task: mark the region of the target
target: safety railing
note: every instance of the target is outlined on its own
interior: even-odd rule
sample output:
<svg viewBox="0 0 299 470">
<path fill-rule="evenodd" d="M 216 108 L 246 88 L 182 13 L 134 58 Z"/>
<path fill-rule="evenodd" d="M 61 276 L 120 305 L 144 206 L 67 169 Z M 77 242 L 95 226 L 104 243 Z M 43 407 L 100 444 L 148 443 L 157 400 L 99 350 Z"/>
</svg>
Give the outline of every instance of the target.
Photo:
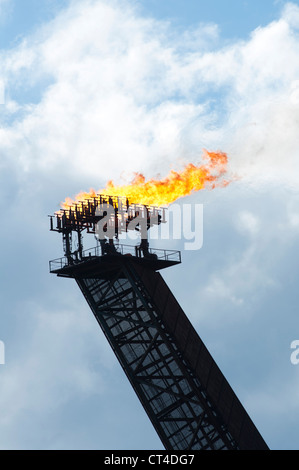
<svg viewBox="0 0 299 470">
<path fill-rule="evenodd" d="M 169 250 L 152 248 L 148 248 L 148 252 L 147 255 L 137 246 L 118 244 L 114 245 L 115 250 L 114 255 L 117 256 L 119 255 L 137 257 L 137 258 L 146 259 L 150 257 L 158 260 L 181 263 L 181 252 L 176 250 Z M 100 246 L 95 246 L 82 252 L 82 256 L 80 258 L 75 252 L 70 258 L 64 257 L 49 261 L 50 272 L 54 272 L 71 265 L 75 265 L 96 258 L 107 255 L 102 255 L 102 251 Z"/>
</svg>

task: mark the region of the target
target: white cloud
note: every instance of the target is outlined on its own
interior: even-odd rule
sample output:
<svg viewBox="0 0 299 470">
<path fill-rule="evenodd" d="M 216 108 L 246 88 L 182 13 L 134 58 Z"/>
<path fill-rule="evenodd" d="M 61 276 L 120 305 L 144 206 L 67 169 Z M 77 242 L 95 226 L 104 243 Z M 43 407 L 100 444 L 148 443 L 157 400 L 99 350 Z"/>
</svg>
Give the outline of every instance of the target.
<svg viewBox="0 0 299 470">
<path fill-rule="evenodd" d="M 297 22 L 298 6 L 288 4 L 279 20 L 256 30 L 248 41 L 217 48 L 217 27 L 212 25 L 203 26 L 178 38 L 170 34 L 170 25 L 139 17 L 129 5 L 115 3 L 90 1 L 76 2 L 40 31 L 9 53 L 2 52 L 6 73 L 6 79 L 10 84 L 7 112 L 17 119 L 1 128 L 2 154 L 8 158 L 19 155 L 19 166 L 27 171 L 67 171 L 71 174 L 79 174 L 92 185 L 101 186 L 106 179 L 142 170 L 150 176 L 159 172 L 167 172 L 171 165 L 183 160 L 199 160 L 203 147 L 227 149 L 231 158 L 231 169 L 241 176 L 264 182 L 269 178 L 281 178 L 284 183 L 294 183 L 296 171 L 289 171 L 290 166 L 298 170 L 297 94 L 298 90 L 298 49 Z M 44 86 L 40 101 L 33 106 L 24 105 L 21 111 L 14 103 L 14 91 L 22 80 L 24 102 L 30 86 Z M 188 49 L 190 35 L 197 38 L 196 50 L 182 51 L 179 45 L 185 42 Z M 204 42 L 208 36 L 214 38 L 214 50 L 207 51 Z M 214 90 L 222 92 L 220 105 L 210 100 Z"/>
<path fill-rule="evenodd" d="M 5 85 L 3 80 L 1 78 L 0 81 L 0 105 L 3 105 L 5 102 Z"/>
<path fill-rule="evenodd" d="M 75 1 L 54 20 L 12 50 L 1 52 L 4 80 L 8 86 L 5 113 L 1 111 L 0 146 L 3 181 L 2 192 L 8 194 L 12 180 L 22 197 L 19 210 L 24 211 L 30 204 L 32 221 L 39 227 L 44 227 L 41 212 L 64 197 L 91 186 L 101 187 L 110 178 L 127 177 L 133 171 L 144 171 L 148 177 L 167 173 L 171 165 L 177 166 L 187 161 L 198 161 L 203 147 L 228 151 L 231 171 L 239 176 L 238 185 L 267 186 L 268 194 L 260 196 L 261 213 L 249 204 L 245 208 L 228 202 L 237 218 L 230 225 L 231 251 L 221 254 L 222 240 L 219 234 L 217 260 L 209 264 L 198 292 L 203 309 L 215 305 L 219 317 L 208 315 L 211 326 L 232 307 L 234 311 L 224 322 L 234 321 L 240 311 L 244 313 L 254 294 L 272 292 L 280 285 L 278 276 L 288 242 L 298 235 L 298 214 L 295 196 L 297 192 L 298 158 L 298 17 L 299 7 L 289 3 L 278 20 L 253 32 L 249 40 L 222 46 L 216 25 L 201 26 L 178 37 L 168 24 L 140 17 L 127 2 Z M 79 339 L 84 322 L 65 312 L 60 316 L 48 312 L 45 300 L 40 299 L 32 309 L 37 312 L 35 334 L 30 335 L 31 349 L 26 354 L 23 368 L 15 362 L 7 372 L 2 390 L 2 402 L 7 405 L 3 419 L 17 429 L 23 408 L 37 412 L 57 400 L 58 407 L 68 401 L 71 386 L 78 393 L 92 394 L 100 384 L 90 368 L 86 371 L 87 352 L 79 341 L 78 352 L 82 352 L 82 362 L 72 364 L 72 344 L 67 342 L 72 338 Z M 59 371 L 42 367 L 51 355 L 48 339 L 52 333 L 58 340 L 55 357 L 61 354 L 63 358 Z M 271 191 L 275 192 L 276 185 L 294 189 L 279 206 L 280 213 L 271 213 Z M 32 396 L 29 390 L 33 371 L 42 377 Z M 51 379 L 60 375 L 64 395 L 59 398 L 59 389 Z M 224 206 L 219 203 L 212 217 L 215 225 Z M 243 247 L 235 248 L 236 233 L 245 242 Z M 240 195 L 231 187 L 232 200 Z M 41 352 L 41 361 L 35 357 L 36 350 Z M 91 332 L 87 330 L 81 338 L 88 338 Z M 41 268 L 35 265 L 31 269 L 39 273 Z M 25 279 L 28 274 L 25 265 L 22 272 Z M 67 377 L 61 377 L 61 370 L 67 370 Z M 179 279 L 177 287 L 187 288 Z M 6 178 L 6 170 L 14 179 Z M 27 242 L 31 227 L 28 223 Z M 285 218 L 280 217 L 287 207 Z M 61 331 L 56 330 L 62 320 Z M 192 257 L 192 268 L 197 264 Z M 23 395 L 18 394 L 23 385 Z M 207 37 L 213 42 L 207 45 Z"/>
<path fill-rule="evenodd" d="M 0 27 L 4 23 L 7 18 L 8 13 L 11 11 L 12 5 L 12 0 L 0 0 Z M 0 59 L 0 112 L 2 112 L 3 108 L 3 106 L 1 106 L 5 104 L 5 86 L 6 86 L 4 78 L 3 71 L 1 65 L 1 57 Z"/>
<path fill-rule="evenodd" d="M 206 284 L 199 289 L 199 298 L 207 299 L 210 304 L 216 306 L 215 311 L 219 310 L 217 316 L 221 318 L 225 317 L 226 322 L 235 323 L 237 320 L 242 322 L 247 321 L 255 313 L 252 307 L 256 300 L 264 296 L 267 291 L 272 289 L 277 286 L 269 265 L 271 265 L 266 258 L 266 263 L 261 262 L 261 254 L 263 250 L 260 238 L 253 243 L 252 242 L 240 253 L 237 252 L 227 258 L 225 265 L 212 273 L 207 277 Z M 229 304 L 232 308 L 228 314 Z M 220 308 L 221 304 L 224 307 Z"/>
<path fill-rule="evenodd" d="M 285 4 L 284 9 L 284 18 L 288 21 L 290 25 L 295 27 L 298 28 L 299 24 L 299 12 L 298 7 L 295 3 L 289 2 Z"/>
<path fill-rule="evenodd" d="M 258 217 L 254 214 L 250 212 L 246 211 L 241 211 L 238 219 L 236 222 L 237 226 L 241 232 L 243 232 L 246 234 L 254 236 L 258 233 L 260 227 L 260 223 Z"/>
</svg>

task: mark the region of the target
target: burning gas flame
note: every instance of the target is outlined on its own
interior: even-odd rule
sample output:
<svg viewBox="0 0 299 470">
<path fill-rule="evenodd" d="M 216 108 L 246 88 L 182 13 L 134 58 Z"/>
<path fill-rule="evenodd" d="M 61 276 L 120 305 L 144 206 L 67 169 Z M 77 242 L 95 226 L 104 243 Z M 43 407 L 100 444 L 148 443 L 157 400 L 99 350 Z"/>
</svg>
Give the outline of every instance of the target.
<svg viewBox="0 0 299 470">
<path fill-rule="evenodd" d="M 127 185 L 116 185 L 110 180 L 105 189 L 97 191 L 91 189 L 89 193 L 81 192 L 74 199 L 68 198 L 62 203 L 62 209 L 66 210 L 73 207 L 78 201 L 83 202 L 95 197 L 99 194 L 111 196 L 126 197 L 132 203 L 141 204 L 151 206 L 167 206 L 182 197 L 189 195 L 194 192 L 204 189 L 208 187 L 213 188 L 230 184 L 227 180 L 223 181 L 222 178 L 227 171 L 228 158 L 226 153 L 222 152 L 210 152 L 204 149 L 203 154 L 203 158 L 208 163 L 197 166 L 191 163 L 187 164 L 184 169 L 180 172 L 172 170 L 168 176 L 162 180 L 150 179 L 147 182 L 142 174 L 136 174 L 132 182 Z"/>
</svg>

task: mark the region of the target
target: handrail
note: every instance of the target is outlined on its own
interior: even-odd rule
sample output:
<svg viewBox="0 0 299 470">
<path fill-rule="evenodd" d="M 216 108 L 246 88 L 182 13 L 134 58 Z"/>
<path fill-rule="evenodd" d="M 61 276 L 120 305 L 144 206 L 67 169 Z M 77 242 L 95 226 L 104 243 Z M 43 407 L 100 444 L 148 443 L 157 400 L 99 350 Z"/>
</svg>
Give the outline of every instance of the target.
<svg viewBox="0 0 299 470">
<path fill-rule="evenodd" d="M 100 246 L 97 246 L 87 249 L 82 252 L 82 257 L 80 258 L 73 253 L 71 261 L 66 256 L 49 261 L 50 272 L 56 271 L 58 270 L 74 264 L 79 264 L 86 261 L 87 259 L 96 258 L 108 255 L 102 255 L 101 248 Z M 169 250 L 153 248 L 149 248 L 148 251 L 149 255 L 155 255 L 157 260 L 171 261 L 181 263 L 181 252 L 177 250 Z M 138 246 L 126 245 L 117 243 L 119 244 L 115 244 L 115 248 L 116 250 L 115 255 L 124 255 L 122 256 L 128 255 L 142 259 L 146 259 L 142 252 Z"/>
</svg>

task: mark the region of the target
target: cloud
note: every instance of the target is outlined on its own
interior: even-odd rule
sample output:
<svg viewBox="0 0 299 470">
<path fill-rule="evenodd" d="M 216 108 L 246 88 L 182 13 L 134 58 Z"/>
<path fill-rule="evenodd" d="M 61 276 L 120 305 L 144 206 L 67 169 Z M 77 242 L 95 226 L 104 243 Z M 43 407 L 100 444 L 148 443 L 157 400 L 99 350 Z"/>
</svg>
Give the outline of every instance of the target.
<svg viewBox="0 0 299 470">
<path fill-rule="evenodd" d="M 87 346 L 92 329 L 79 314 L 76 286 L 58 287 L 50 282 L 46 262 L 60 253 L 60 245 L 53 234 L 48 236 L 46 214 L 57 209 L 61 200 L 91 186 L 99 188 L 109 179 L 128 179 L 134 171 L 142 171 L 148 176 L 165 175 L 171 167 L 178 167 L 188 161 L 199 162 L 202 148 L 225 150 L 229 153 L 230 171 L 239 178 L 228 189 L 197 196 L 208 202 L 204 247 L 198 258 L 193 255 L 184 265 L 186 280 L 189 274 L 192 297 L 181 279 L 182 270 L 174 274 L 175 290 L 195 319 L 200 304 L 202 324 L 214 329 L 219 350 L 231 351 L 214 325 L 224 325 L 232 336 L 238 336 L 244 319 L 246 334 L 256 330 L 254 325 L 264 305 L 271 314 L 275 309 L 269 299 L 287 285 L 282 275 L 287 273 L 298 231 L 297 188 L 298 162 L 298 7 L 290 2 L 283 10 L 280 18 L 265 27 L 256 29 L 248 40 L 223 45 L 217 25 L 201 25 L 183 33 L 173 30 L 171 24 L 140 16 L 131 2 L 73 1 L 54 19 L 9 51 L 1 50 L 2 77 L 6 86 L 6 102 L 0 117 L 0 149 L 1 207 L 3 211 L 3 226 L 19 228 L 2 233 L 2 246 L 14 246 L 14 255 L 5 251 L 2 261 L 6 273 L 3 291 L 3 309 L 12 312 L 19 321 L 23 306 L 33 330 L 28 335 L 29 350 L 17 349 L 18 339 L 11 339 L 11 345 L 16 350 L 14 360 L 3 376 L 0 402 L 5 404 L 2 426 L 9 424 L 11 432 L 6 446 L 17 445 L 25 436 L 15 437 L 13 430 L 26 427 L 29 415 L 33 413 L 35 429 L 43 429 L 37 418 L 39 412 L 48 417 L 51 409 L 60 410 L 79 396 L 92 397 L 103 384 L 88 364 L 96 349 L 96 331 L 90 351 Z M 54 307 L 48 296 L 52 288 L 64 308 Z M 77 352 L 77 364 L 73 363 L 73 345 Z M 18 305 L 13 301 L 18 283 Z M 37 386 L 31 394 L 31 380 Z M 19 336 L 24 329 L 16 326 Z M 55 348 L 50 340 L 55 336 Z"/>
<path fill-rule="evenodd" d="M 74 400 L 87 401 L 97 399 L 105 392 L 106 388 L 102 375 L 97 369 L 100 362 L 102 374 L 108 374 L 114 363 L 107 354 L 108 344 L 101 340 L 100 332 L 95 327 L 95 321 L 90 315 L 86 315 L 86 310 L 81 308 L 76 310 L 75 306 L 70 299 L 66 309 L 61 308 L 55 309 L 53 305 L 48 311 L 45 304 L 36 298 L 29 301 L 19 299 L 18 310 L 13 313 L 15 322 L 22 328 L 22 332 L 14 343 L 10 337 L 6 344 L 6 364 L 0 369 L 0 378 L 1 390 L 0 394 L 1 408 L 0 429 L 5 429 L 1 444 L 2 449 L 14 447 L 23 448 L 27 445 L 31 448 L 44 446 L 46 442 L 41 442 L 39 433 L 43 433 L 43 424 L 45 419 L 56 424 L 53 429 L 59 426 L 60 415 L 64 413 L 64 409 Z M 26 319 L 25 323 L 21 315 L 16 312 L 22 312 Z M 30 426 L 31 432 L 26 435 Z M 14 306 L 12 301 L 10 307 Z"/>
<path fill-rule="evenodd" d="M 19 170 L 29 172 L 61 171 L 82 176 L 82 183 L 100 187 L 109 178 L 129 177 L 133 171 L 144 170 L 150 177 L 154 173 L 167 172 L 169 168 L 187 160 L 198 161 L 203 147 L 220 148 L 229 152 L 231 159 L 231 169 L 243 178 L 248 176 L 252 182 L 279 178 L 293 185 L 295 172 L 288 171 L 290 166 L 297 168 L 298 76 L 297 52 L 298 48 L 298 7 L 291 3 L 286 6 L 280 19 L 253 32 L 249 40 L 221 47 L 216 25 L 202 25 L 180 37 L 173 35 L 169 24 L 140 17 L 130 4 L 88 1 L 74 2 L 54 20 L 8 53 L 2 52 L 6 80 L 9 84 L 6 117 L 1 130 L 2 153 L 10 162 L 13 154 Z M 38 103 L 29 102 L 33 91 L 41 93 Z M 212 51 L 206 49 L 205 42 L 210 37 L 214 38 Z M 13 97 L 22 92 L 21 102 Z M 190 36 L 198 41 L 190 41 Z"/>
</svg>

